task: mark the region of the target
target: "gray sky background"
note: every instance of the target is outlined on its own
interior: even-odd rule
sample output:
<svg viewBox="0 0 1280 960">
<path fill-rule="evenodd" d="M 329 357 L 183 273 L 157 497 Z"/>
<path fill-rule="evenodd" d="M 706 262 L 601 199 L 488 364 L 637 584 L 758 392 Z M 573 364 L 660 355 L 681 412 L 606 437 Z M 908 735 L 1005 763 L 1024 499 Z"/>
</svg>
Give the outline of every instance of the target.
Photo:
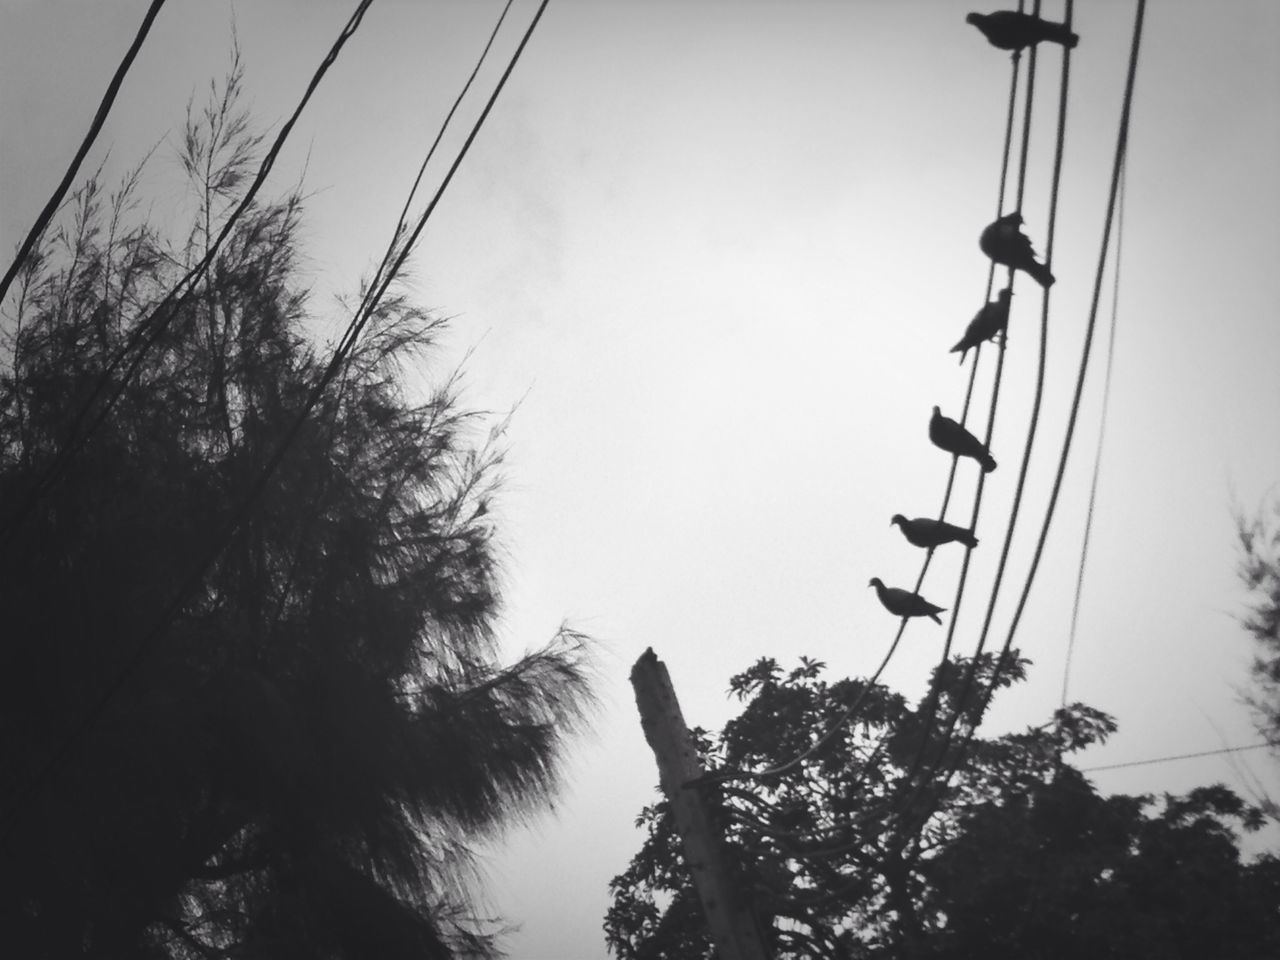
<svg viewBox="0 0 1280 960">
<path fill-rule="evenodd" d="M 488 862 L 492 908 L 523 928 L 507 944 L 516 960 L 599 960 L 608 883 L 639 846 L 632 818 L 652 798 L 656 774 L 636 720 L 626 672 L 647 645 L 668 664 L 690 722 L 713 728 L 737 711 L 725 695 L 728 677 L 761 656 L 823 658 L 834 676 L 866 675 L 879 663 L 896 627 L 865 583 L 913 584 L 920 557 L 887 522 L 893 513 L 930 514 L 940 501 L 948 461 L 925 437 L 931 406 L 957 416 L 968 372 L 947 352 L 982 301 L 987 269 L 975 239 L 995 210 L 1009 62 L 964 21 L 960 2 L 555 0 L 433 221 L 413 265 L 420 302 L 458 316 L 430 377 L 452 368 L 468 350 L 466 399 L 499 415 L 524 398 L 508 432 L 510 481 L 498 512 L 508 567 L 504 632 L 512 652 L 547 639 L 564 618 L 601 639 L 602 708 L 594 736 L 576 745 L 558 810 L 501 839 Z M 1257 741 L 1238 696 L 1252 651 L 1233 617 L 1241 611 L 1231 503 L 1254 509 L 1280 480 L 1280 321 L 1271 287 L 1280 253 L 1280 3 L 1177 1 L 1150 5 L 1134 108 L 1112 403 L 1070 695 L 1117 716 L 1120 734 L 1078 761 L 1093 766 Z M 309 268 L 326 337 L 344 320 L 332 295 L 353 290 L 384 244 L 421 156 L 485 40 L 501 3 L 381 0 L 319 90 L 276 169 L 280 189 L 307 171 Z M 262 125 L 283 121 L 354 2 L 169 0 L 126 83 L 94 157 L 119 170 L 159 142 L 146 179 L 159 217 L 179 210 L 181 177 L 170 140 L 188 101 L 226 68 L 234 9 L 251 102 Z M 992 639 L 1001 643 L 1045 505 L 1065 420 L 1092 288 L 1132 20 L 1132 3 L 1080 0 L 1057 243 L 1045 406 L 1021 521 Z M 143 0 L 0 0 L 0 246 L 12 249 L 61 175 L 147 5 Z M 1100 406 L 1104 352 L 1096 351 L 1060 508 L 1017 643 L 1035 661 L 1030 682 L 996 701 L 989 732 L 1044 722 L 1057 705 Z M 1017 475 L 1035 370 L 1039 296 L 1019 279 L 980 533 L 956 640 L 962 651 L 974 643 Z M 1280 795 L 1280 765 L 1260 752 L 1096 773 L 1103 791 L 1180 791 L 1219 779 L 1242 789 L 1244 764 Z M 1044 250 L 1059 54 L 1051 47 L 1041 61 L 1025 217 L 1036 248 Z M 883 680 L 913 696 L 922 693 L 945 631 L 927 622 L 913 624 Z M 536 4 L 520 0 L 463 116 L 473 118 Z M 959 556 L 937 556 L 923 594 L 951 607 Z M 966 517 L 976 468 L 962 463 L 957 501 Z M 985 350 L 978 384 L 989 385 L 993 356 Z"/>
</svg>

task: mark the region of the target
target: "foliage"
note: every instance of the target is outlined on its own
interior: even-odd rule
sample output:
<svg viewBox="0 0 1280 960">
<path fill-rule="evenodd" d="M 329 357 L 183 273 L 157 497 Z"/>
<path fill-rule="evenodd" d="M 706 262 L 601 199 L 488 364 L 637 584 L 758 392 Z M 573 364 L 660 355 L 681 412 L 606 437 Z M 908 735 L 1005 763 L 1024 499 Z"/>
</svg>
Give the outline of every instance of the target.
<svg viewBox="0 0 1280 960">
<path fill-rule="evenodd" d="M 204 111 L 190 112 L 179 150 L 196 211 L 175 242 L 141 219 L 140 175 L 108 194 L 94 177 L 79 191 L 68 222 L 26 265 L 8 313 L 7 365 L 0 376 L 0 600 L 7 614 L 0 685 L 4 855 L 0 860 L 0 940 L 15 957 L 442 957 L 492 954 L 494 925 L 475 916 L 470 844 L 546 800 L 556 786 L 559 752 L 590 702 L 583 638 L 569 631 L 512 664 L 500 664 L 493 626 L 499 598 L 489 504 L 502 465 L 497 435 L 477 445 L 475 416 L 459 407 L 452 377 L 423 400 L 402 389 L 401 366 L 427 356 L 443 326 L 403 297 L 387 298 L 261 495 L 250 499 L 254 479 L 287 435 L 328 358 L 303 335 L 313 315 L 297 280 L 302 196 L 253 205 L 236 223 L 202 285 L 167 320 L 144 355 L 132 347 L 149 314 L 216 237 L 252 165 L 257 141 L 238 102 L 239 68 Z M 123 381 L 122 353 L 138 366 L 116 404 L 56 483 L 35 496 L 94 399 Z M 217 560 L 196 582 L 202 556 L 221 545 Z M 252 508 L 228 539 L 232 519 L 246 502 Z"/>
<path fill-rule="evenodd" d="M 720 815 L 726 849 L 779 958 L 1240 957 L 1272 956 L 1280 942 L 1280 861 L 1267 857 L 1247 866 L 1238 861 L 1235 829 L 1256 829 L 1262 815 L 1223 787 L 1165 799 L 1157 813 L 1151 797 L 1101 797 L 1062 757 L 1114 732 L 1112 719 L 1079 703 L 1056 713 L 1051 723 L 1019 733 L 972 741 L 967 762 L 950 778 L 910 778 L 913 765 L 929 771 L 944 754 L 937 724 L 924 737 L 927 704 L 914 706 L 885 687 L 856 680 L 825 681 L 823 664 L 806 660 L 789 672 L 765 658 L 730 682 L 745 707 L 717 736 L 698 732 L 704 764 L 722 774 L 707 792 Z M 671 960 L 714 956 L 665 799 L 644 809 L 637 821 L 646 839 L 626 871 L 614 879 L 605 928 L 610 949 L 622 960 Z M 974 719 L 975 703 L 960 704 L 967 662 L 959 657 L 934 674 L 942 718 L 960 709 L 960 735 Z M 856 703 L 856 717 L 827 742 L 819 738 Z M 1026 663 L 1013 656 L 1001 682 L 1022 680 Z M 988 681 L 995 661 L 987 654 L 977 664 L 978 679 Z"/>
<path fill-rule="evenodd" d="M 1242 580 L 1253 596 L 1253 601 L 1242 623 L 1257 643 L 1257 652 L 1251 668 L 1257 692 L 1247 700 L 1254 710 L 1260 732 L 1270 741 L 1280 743 L 1280 499 L 1270 507 L 1261 509 L 1256 517 L 1248 518 L 1237 512 L 1237 526 L 1241 555 L 1239 571 Z"/>
</svg>

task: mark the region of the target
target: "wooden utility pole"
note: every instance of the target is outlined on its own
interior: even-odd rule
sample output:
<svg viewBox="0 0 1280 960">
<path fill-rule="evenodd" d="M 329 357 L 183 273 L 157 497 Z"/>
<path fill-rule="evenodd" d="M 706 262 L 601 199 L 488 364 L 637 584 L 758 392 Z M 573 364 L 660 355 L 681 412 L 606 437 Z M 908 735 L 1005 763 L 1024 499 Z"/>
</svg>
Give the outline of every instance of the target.
<svg viewBox="0 0 1280 960">
<path fill-rule="evenodd" d="M 759 924 L 736 886 L 725 859 L 722 838 L 716 828 L 702 790 L 693 783 L 704 774 L 666 668 L 649 647 L 636 661 L 630 675 L 645 737 L 655 755 L 663 790 L 671 806 L 674 821 L 720 960 L 770 960 Z"/>
</svg>

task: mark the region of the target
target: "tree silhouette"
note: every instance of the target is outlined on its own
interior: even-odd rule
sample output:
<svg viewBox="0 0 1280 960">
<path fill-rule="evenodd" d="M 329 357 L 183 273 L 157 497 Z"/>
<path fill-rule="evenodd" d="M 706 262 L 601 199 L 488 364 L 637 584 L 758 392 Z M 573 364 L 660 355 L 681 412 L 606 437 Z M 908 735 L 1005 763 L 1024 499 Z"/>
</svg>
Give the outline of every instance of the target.
<svg viewBox="0 0 1280 960">
<path fill-rule="evenodd" d="M 1152 797 L 1102 797 L 1062 757 L 1114 732 L 1112 719 L 1079 703 L 1058 711 L 1049 723 L 1019 733 L 972 741 L 970 759 L 950 781 L 936 777 L 920 790 L 909 785 L 909 771 L 920 754 L 927 770 L 940 756 L 938 725 L 926 726 L 925 709 L 880 686 L 853 679 L 827 683 L 822 663 L 806 660 L 788 673 L 766 658 L 730 681 L 744 708 L 717 736 L 699 731 L 699 747 L 709 768 L 756 774 L 712 781 L 711 794 L 743 887 L 772 937 L 775 957 L 874 958 L 1176 958 L 1272 956 L 1280 942 L 1280 860 L 1266 856 L 1247 866 L 1238 859 L 1235 830 L 1257 828 L 1262 815 L 1223 787 L 1204 788 L 1156 806 Z M 665 800 L 644 808 L 637 821 L 647 837 L 626 871 L 613 880 L 605 930 L 610 949 L 622 960 L 668 960 L 715 957 Z M 957 657 L 935 672 L 942 714 L 961 709 L 960 731 L 974 720 L 976 702 L 959 703 L 967 661 Z M 1023 680 L 1026 663 L 1014 655 L 1001 673 L 1001 686 Z M 856 718 L 819 746 L 819 738 L 857 702 Z M 976 664 L 979 681 L 990 682 L 995 660 L 986 654 Z"/>
<path fill-rule="evenodd" d="M 1242 580 L 1253 596 L 1252 604 L 1241 622 L 1258 645 L 1251 671 L 1258 691 L 1249 697 L 1248 702 L 1254 711 L 1259 730 L 1268 741 L 1280 744 L 1280 500 L 1250 518 L 1237 510 L 1237 531 L 1241 550 L 1239 572 Z"/>
<path fill-rule="evenodd" d="M 7 310 L 7 363 L 0 378 L 0 516 L 8 533 L 0 559 L 4 636 L 0 651 L 0 764 L 4 768 L 0 940 L 15 957 L 443 957 L 492 955 L 496 925 L 476 915 L 471 844 L 550 798 L 563 745 L 591 704 L 584 638 L 568 630 L 512 664 L 501 664 L 494 628 L 499 599 L 489 503 L 501 474 L 500 430 L 478 438 L 479 419 L 459 406 L 455 377 L 418 399 L 403 387 L 401 366 L 429 355 L 443 323 L 400 295 L 386 298 L 260 496 L 251 497 L 253 480 L 286 437 L 328 358 L 303 332 L 313 313 L 298 280 L 302 193 L 248 207 L 193 297 L 188 297 L 138 363 L 112 411 L 46 488 L 41 486 L 104 378 L 115 389 L 139 323 L 204 252 L 238 197 L 259 144 L 240 100 L 239 65 L 201 111 L 190 111 L 179 149 L 195 212 L 175 241 L 143 220 L 139 171 L 108 193 L 95 175 L 78 191 L 66 222 L 24 263 Z M 191 589 L 202 558 L 220 546 L 216 561 Z"/>
</svg>

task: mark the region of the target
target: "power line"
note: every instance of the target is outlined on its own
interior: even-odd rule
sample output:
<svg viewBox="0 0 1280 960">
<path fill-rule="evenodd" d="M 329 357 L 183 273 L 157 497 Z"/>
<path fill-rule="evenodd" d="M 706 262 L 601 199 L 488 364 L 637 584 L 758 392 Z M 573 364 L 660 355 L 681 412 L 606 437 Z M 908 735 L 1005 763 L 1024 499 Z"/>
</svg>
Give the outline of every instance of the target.
<svg viewBox="0 0 1280 960">
<path fill-rule="evenodd" d="M 92 147 L 113 105 L 122 84 L 165 0 L 153 0 L 134 38 L 109 83 L 89 128 L 61 181 L 41 211 L 22 244 L 14 260 L 0 281 L 0 304 L 4 300 L 15 277 L 27 260 L 36 243 L 43 234 L 74 180 L 82 162 Z"/>
<path fill-rule="evenodd" d="M 1085 524 L 1073 600 L 1062 684 L 1061 705 L 1065 708 L 1067 702 L 1069 681 L 1076 639 L 1084 576 L 1093 523 L 1110 398 L 1118 312 L 1124 219 L 1126 166 L 1122 165 L 1121 171 L 1111 311 L 1104 378 L 1104 385 L 1098 438 L 1095 452 Z"/>
<path fill-rule="evenodd" d="M 439 126 L 432 142 L 425 155 L 409 190 L 387 247 L 355 311 L 356 316 L 367 308 L 370 295 L 379 287 L 384 274 L 394 258 L 397 245 L 407 229 L 409 212 L 427 168 L 434 156 L 459 107 L 471 88 L 480 70 L 485 62 L 515 0 L 507 0 L 489 35 L 485 44 L 470 73 Z M 320 514 L 332 486 L 333 477 L 329 477 L 312 506 L 309 519 L 302 525 L 297 542 L 300 546 L 307 530 Z M 329 422 L 328 443 L 332 443 L 345 389 L 349 355 L 344 360 L 338 392 Z M 282 611 L 292 587 L 293 568 L 292 564 L 278 606 L 278 611 Z"/>
<path fill-rule="evenodd" d="M 1021 594 L 1003 648 L 1006 653 L 1010 647 L 1036 575 L 1061 489 L 1078 415 L 1093 339 L 1110 241 L 1116 212 L 1121 176 L 1127 152 L 1131 111 L 1145 10 L 1146 0 L 1138 0 L 1115 155 L 1094 287 L 1076 384 L 1058 466 L 1041 530 Z M 989 702 L 996 678 L 994 677 L 985 701 Z M 997 663 L 997 676 L 1001 666 Z"/>
<path fill-rule="evenodd" d="M 971 548 L 965 551 L 938 670 L 925 701 L 925 718 L 921 732 L 921 740 L 903 784 L 911 784 L 922 765 L 936 715 L 945 665 L 949 660 L 967 581 L 972 552 Z M 1015 205 L 1015 210 L 1021 211 L 1030 149 L 1030 136 L 1033 114 L 1037 52 L 1036 46 L 1032 45 L 1029 56 Z M 993 436 L 1007 345 L 1002 338 L 998 353 L 984 443 L 990 451 Z M 985 472 L 979 472 L 969 528 L 976 534 L 986 477 Z M 989 270 L 987 297 L 989 301 L 995 266 L 994 259 Z M 1014 284 L 1014 269 L 1009 267 L 1008 286 L 1012 292 Z M 1011 124 L 1015 91 L 1011 90 L 1009 123 Z M 997 210 L 997 217 L 1003 215 L 1003 195 Z M 1035 0 L 1034 13 L 1039 14 L 1039 0 Z M 1018 54 L 1015 53 L 1015 80 Z"/>
<path fill-rule="evenodd" d="M 950 747 L 957 724 L 967 702 L 986 643 L 1007 564 L 1021 506 L 1043 398 L 1047 360 L 1047 345 L 1050 292 L 1047 288 L 1042 295 L 1040 333 L 1037 358 L 1037 371 L 1026 438 L 1005 533 L 978 641 L 965 675 L 957 705 L 950 719 L 930 777 L 940 768 Z M 1056 227 L 1056 218 L 1062 163 L 1065 145 L 1065 123 L 1069 84 L 1070 50 L 1064 47 L 1062 71 L 1059 92 L 1059 104 L 1046 239 L 1045 266 L 1052 264 Z M 1072 0 L 1068 0 L 1063 25 L 1070 27 L 1073 10 Z M 1036 1 L 1033 14 L 1039 15 L 1040 3 Z M 1028 122 L 1030 117 L 1030 97 L 1028 97 Z"/>
<path fill-rule="evenodd" d="M 1023 588 L 999 658 L 995 662 L 991 679 L 983 694 L 981 703 L 965 736 L 960 758 L 948 774 L 948 779 L 961 764 L 998 684 L 1036 573 L 1060 492 L 1077 416 L 1091 349 L 1118 195 L 1121 172 L 1127 150 L 1129 125 L 1146 0 L 1138 0 L 1112 173 L 1092 299 L 1072 405 L 1057 471 L 1040 533 Z"/>
<path fill-rule="evenodd" d="M 1139 766 L 1150 765 L 1189 759 L 1248 751 L 1265 748 L 1273 748 L 1280 747 L 1280 742 L 1274 741 L 1265 741 L 1260 743 L 1180 754 L 1148 759 L 1088 767 L 1076 768 L 1083 773 L 1098 772 Z"/>
<path fill-rule="evenodd" d="M 909 620 L 902 617 L 894 638 L 881 662 L 853 702 L 840 717 L 833 722 L 826 732 L 805 750 L 785 763 L 762 771 L 720 770 L 706 776 L 705 781 L 724 782 L 781 775 L 793 769 L 835 737 L 842 728 L 854 717 L 897 651 Z M 996 209 L 997 217 L 1003 209 L 1011 151 L 1019 72 L 1020 57 L 1016 52 L 1012 58 L 1011 80 Z M 960 419 L 962 425 L 966 422 L 971 403 L 982 345 L 978 344 L 975 350 Z M 959 455 L 953 455 L 941 505 L 938 513 L 939 519 L 944 519 L 950 502 L 959 459 Z M 919 594 L 933 557 L 931 548 L 926 554 L 913 591 Z M 990 301 L 995 266 L 993 261 L 988 274 L 983 303 Z M 875 751 L 864 766 L 870 770 L 876 755 Z"/>
<path fill-rule="evenodd" d="M 408 213 L 426 170 L 458 108 L 470 89 L 479 71 L 486 60 L 494 42 L 511 8 L 513 0 L 507 0 L 473 68 L 438 129 L 436 135 L 419 168 L 397 221 L 397 225 L 386 251 L 369 285 L 369 291 L 377 288 L 386 269 L 394 256 L 396 245 L 407 225 Z M 364 299 L 358 311 L 364 307 Z"/>
</svg>

